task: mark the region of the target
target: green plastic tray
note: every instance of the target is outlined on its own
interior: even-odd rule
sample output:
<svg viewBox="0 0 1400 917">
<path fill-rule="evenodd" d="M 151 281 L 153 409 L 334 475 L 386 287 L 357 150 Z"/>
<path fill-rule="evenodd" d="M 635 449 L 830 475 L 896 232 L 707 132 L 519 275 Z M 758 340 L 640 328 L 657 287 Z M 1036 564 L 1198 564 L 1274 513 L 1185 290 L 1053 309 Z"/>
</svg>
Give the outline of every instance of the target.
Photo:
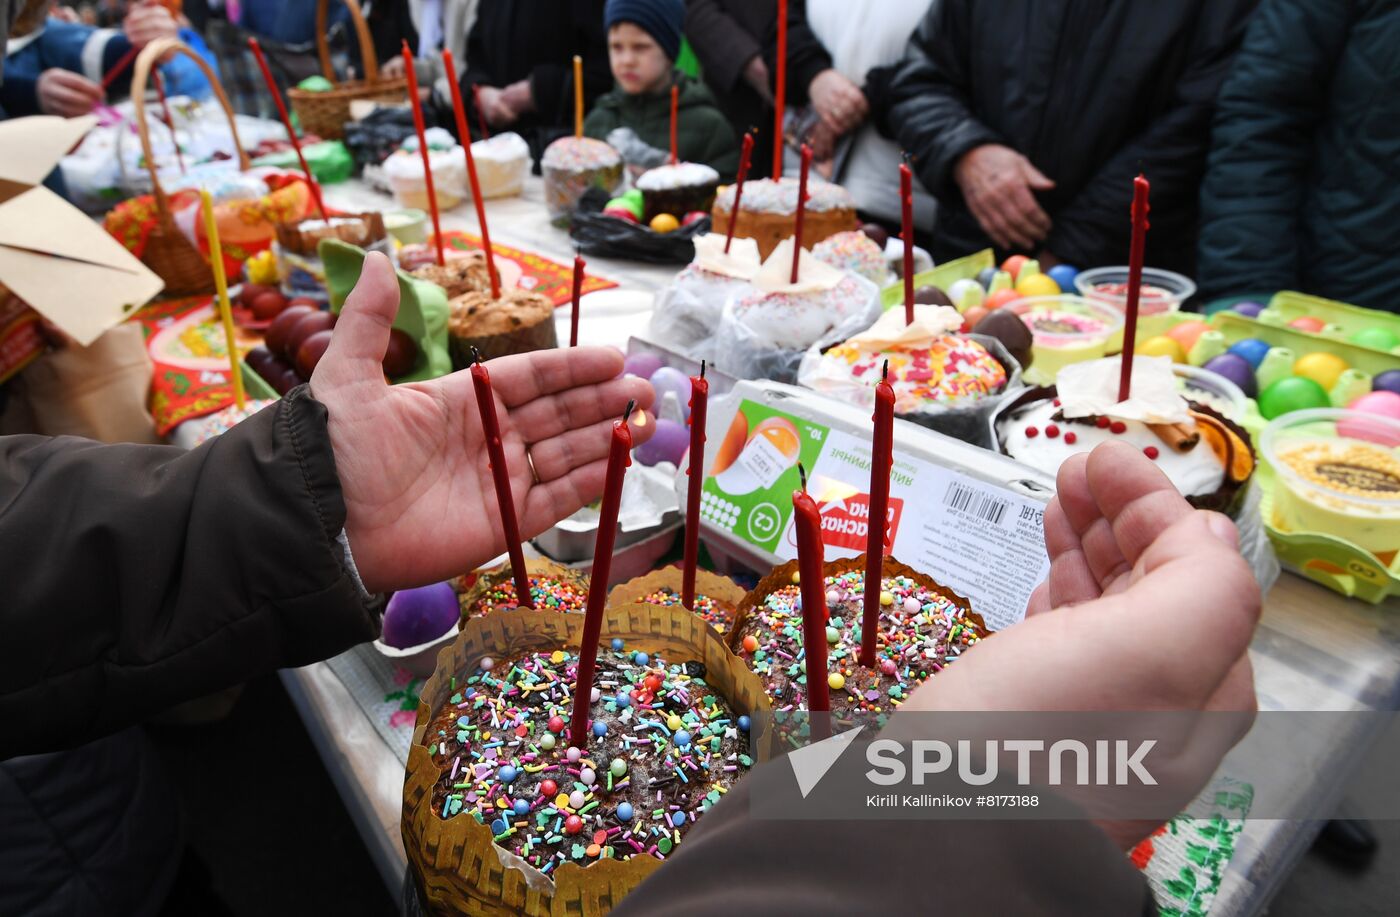
<svg viewBox="0 0 1400 917">
<path fill-rule="evenodd" d="M 1345 341 L 1305 332 L 1285 326 L 1260 322 L 1235 312 L 1223 311 L 1211 316 L 1210 325 L 1221 332 L 1230 345 L 1247 338 L 1257 338 L 1271 345 L 1289 347 L 1298 356 L 1314 352 L 1329 352 L 1342 358 L 1352 367 L 1374 375 L 1390 370 L 1400 369 L 1400 357 L 1386 352 L 1358 346 Z"/>
<path fill-rule="evenodd" d="M 929 270 L 916 274 L 914 280 L 915 287 L 934 286 L 946 292 L 949 286 L 954 282 L 961 279 L 975 279 L 982 270 L 995 266 L 994 253 L 990 248 L 937 266 Z M 882 290 L 881 298 L 885 309 L 903 304 L 903 282 L 899 281 Z"/>
<path fill-rule="evenodd" d="M 1294 291 L 1280 291 L 1272 297 L 1267 308 L 1278 311 L 1286 322 L 1305 316 L 1312 316 L 1338 328 L 1339 332 L 1314 334 L 1302 332 L 1310 336 L 1336 340 L 1343 340 L 1358 331 L 1369 328 L 1385 328 L 1400 337 L 1400 316 L 1391 313 L 1368 309 Z M 1379 354 L 1389 352 L 1363 347 Z"/>
</svg>

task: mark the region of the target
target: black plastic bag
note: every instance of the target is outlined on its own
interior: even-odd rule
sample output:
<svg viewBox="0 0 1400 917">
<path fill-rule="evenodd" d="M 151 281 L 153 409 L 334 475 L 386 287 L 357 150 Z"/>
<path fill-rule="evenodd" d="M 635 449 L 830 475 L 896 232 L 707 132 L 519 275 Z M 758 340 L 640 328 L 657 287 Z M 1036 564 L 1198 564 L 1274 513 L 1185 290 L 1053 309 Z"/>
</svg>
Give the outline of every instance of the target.
<svg viewBox="0 0 1400 917">
<path fill-rule="evenodd" d="M 585 193 L 571 219 L 570 234 L 582 253 L 596 256 L 641 261 L 652 263 L 686 265 L 694 259 L 694 238 L 711 230 L 711 219 L 707 217 L 668 233 L 657 233 L 645 225 L 620 218 L 602 215 L 601 211 L 609 198 L 605 192 L 595 188 Z"/>
<path fill-rule="evenodd" d="M 405 139 L 415 134 L 411 110 L 404 108 L 380 108 L 361 121 L 346 124 L 344 141 L 354 160 L 357 174 L 365 165 L 379 165 L 397 150 Z"/>
</svg>

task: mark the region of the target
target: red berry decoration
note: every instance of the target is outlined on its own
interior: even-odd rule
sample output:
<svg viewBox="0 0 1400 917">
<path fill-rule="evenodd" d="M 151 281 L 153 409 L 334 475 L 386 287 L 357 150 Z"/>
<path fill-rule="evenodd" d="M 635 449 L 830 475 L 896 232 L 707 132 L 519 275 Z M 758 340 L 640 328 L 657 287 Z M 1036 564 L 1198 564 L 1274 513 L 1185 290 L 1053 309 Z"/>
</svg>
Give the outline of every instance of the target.
<svg viewBox="0 0 1400 917">
<path fill-rule="evenodd" d="M 564 730 L 565 723 L 564 719 L 558 715 L 554 715 L 548 720 L 547 725 L 548 730 L 553 733 L 560 733 Z"/>
<path fill-rule="evenodd" d="M 556 782 L 551 779 L 544 779 L 540 785 L 540 792 L 542 796 L 552 799 L 558 793 L 558 787 Z"/>
<path fill-rule="evenodd" d="M 572 835 L 577 835 L 583 830 L 583 819 L 577 815 L 570 815 L 566 818 L 564 827 L 567 834 Z"/>
<path fill-rule="evenodd" d="M 1060 432 L 1058 426 L 1054 424 L 1049 424 L 1045 429 L 1045 435 L 1049 438 L 1053 439 L 1058 437 Z"/>
<path fill-rule="evenodd" d="M 647 689 L 653 693 L 660 690 L 664 681 L 661 675 L 652 673 L 644 678 L 644 684 Z"/>
<path fill-rule="evenodd" d="M 1095 422 L 1097 427 L 1101 429 L 1108 428 L 1110 424 L 1110 420 L 1105 416 L 1098 416 Z"/>
<path fill-rule="evenodd" d="M 1025 434 L 1027 438 L 1034 438 L 1039 435 L 1039 430 L 1034 426 L 1028 426 L 1025 430 Z"/>
<path fill-rule="evenodd" d="M 1126 430 L 1126 424 L 1121 421 L 1113 421 L 1110 426 L 1111 433 L 1116 434 L 1123 434 Z"/>
<path fill-rule="evenodd" d="M 1159 456 L 1159 451 L 1156 446 L 1149 445 L 1144 448 L 1144 454 L 1150 459 L 1155 460 Z"/>
<path fill-rule="evenodd" d="M 1072 445 L 1077 441 L 1077 434 L 1072 431 L 1064 433 L 1064 443 Z"/>
</svg>

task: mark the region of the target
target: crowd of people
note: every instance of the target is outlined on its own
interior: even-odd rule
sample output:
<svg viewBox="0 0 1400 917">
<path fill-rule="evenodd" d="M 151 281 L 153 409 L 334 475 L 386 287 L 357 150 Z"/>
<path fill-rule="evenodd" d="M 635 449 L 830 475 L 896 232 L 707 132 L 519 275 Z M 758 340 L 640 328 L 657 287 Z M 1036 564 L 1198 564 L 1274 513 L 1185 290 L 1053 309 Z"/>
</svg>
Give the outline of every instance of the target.
<svg viewBox="0 0 1400 917">
<path fill-rule="evenodd" d="M 784 148 L 811 145 L 819 174 L 848 187 L 866 219 L 898 226 L 897 165 L 907 154 L 916 173 L 916 233 L 939 261 L 987 247 L 1083 268 L 1121 263 L 1128 246 L 1130 178 L 1143 171 L 1154 187 L 1147 263 L 1193 275 L 1205 299 L 1295 289 L 1372 308 L 1393 309 L 1400 283 L 1388 260 L 1400 241 L 1389 97 L 1386 50 L 1400 34 L 1400 11 L 1373 0 L 1187 0 L 1166 5 L 1107 0 L 1024 0 L 995 4 L 958 0 L 793 0 L 787 8 Z M 590 136 L 628 127 L 648 146 L 665 148 L 671 84 L 681 86 L 681 158 L 711 164 L 728 180 L 737 170 L 737 136 L 755 133 L 754 178 L 771 170 L 778 35 L 776 0 L 375 0 L 362 4 L 384 74 L 402 74 L 405 39 L 439 125 L 455 131 L 440 51 L 452 49 L 464 98 L 490 128 L 521 132 L 536 153 L 572 128 L 574 88 L 570 57 L 581 55 Z M 125 91 L 124 74 L 103 89 L 100 76 L 129 48 L 174 33 L 213 59 L 191 23 L 221 23 L 315 57 L 315 4 L 216 0 L 59 5 L 33 0 L 16 4 L 0 102 L 7 113 L 77 114 Z M 170 89 L 199 95 L 209 88 L 187 59 L 168 62 Z M 346 10 L 332 3 L 331 33 L 345 31 Z M 350 71 L 360 65 L 358 44 L 344 41 Z"/>
<path fill-rule="evenodd" d="M 522 133 L 536 153 L 574 127 L 574 55 L 582 56 L 587 134 L 603 139 L 624 128 L 653 148 L 668 144 L 671 87 L 679 87 L 681 157 L 735 176 L 741 135 L 756 135 L 752 177 L 768 175 L 775 155 L 810 145 L 820 174 L 849 188 L 865 219 L 898 225 L 897 167 L 905 156 L 915 169 L 917 234 L 939 261 L 987 247 L 1086 268 L 1125 261 L 1132 176 L 1146 172 L 1154 189 L 1146 263 L 1195 275 L 1205 298 L 1293 289 L 1394 311 L 1400 278 L 1389 262 L 1400 243 L 1390 50 L 1400 38 L 1400 8 L 1375 0 L 1002 0 L 791 0 L 781 63 L 775 0 L 370 0 L 361 4 L 385 75 L 416 69 L 439 125 L 455 131 L 445 80 L 457 80 L 477 122 Z M 25 436 L 0 437 L 0 580 L 6 587 L 0 685 L 0 913 L 154 912 L 174 880 L 175 821 L 156 819 L 115 846 L 67 802 L 102 798 L 117 821 L 156 793 L 128 729 L 159 709 L 279 668 L 327 657 L 374 636 L 378 595 L 467 571 L 503 552 L 503 533 L 480 522 L 489 465 L 460 420 L 477 412 L 463 373 L 414 387 L 388 387 L 379 368 L 398 294 L 387 260 L 372 255 L 312 382 L 198 451 Z M 1261 602 L 1228 518 L 1192 510 L 1141 453 L 1111 447 L 1065 464 L 1044 522 L 1053 569 L 1024 623 L 977 647 L 913 707 L 1072 709 L 1079 704 L 1253 710 L 1247 648 Z M 131 77 L 121 60 L 158 38 L 179 37 L 218 69 L 234 63 L 202 36 L 217 28 L 259 37 L 314 60 L 319 33 L 312 0 L 0 1 L 0 26 L 8 28 L 0 90 L 0 117 L 85 114 L 122 97 Z M 526 538 L 544 530 L 602 493 L 604 454 L 577 444 L 635 400 L 646 410 L 654 395 L 610 350 L 579 348 L 502 359 L 493 370 Z M 795 886 L 737 868 L 758 851 L 830 843 L 835 825 L 749 824 L 740 801 L 721 806 L 669 868 L 675 887 L 648 883 L 624 907 L 706 912 L 764 902 L 791 911 Z M 982 863 L 973 835 L 947 823 L 902 825 L 910 841 L 847 852 L 846 878 L 888 874 L 892 881 L 821 884 L 821 909 L 917 906 L 925 846 Z M 1094 833 L 1082 863 L 1145 913 L 1152 903 L 1113 845 Z M 187 59 L 161 62 L 167 92 L 201 97 L 211 86 Z M 731 879 L 708 897 L 674 898 L 685 872 Z M 1055 882 L 1018 891 L 1022 900 L 1073 901 Z M 364 68 L 354 41 L 337 43 L 347 73 Z M 65 749 L 103 740 L 75 773 Z M 773 124 L 780 65 L 788 115 L 780 131 Z M 991 875 L 968 893 L 1002 894 Z M 347 14 L 335 4 L 330 31 L 343 33 Z M 441 49 L 451 48 L 460 72 L 442 70 Z M 1170 663 L 1178 675 L 1166 686 L 1155 677 Z M 1195 761 L 1203 782 L 1219 759 Z"/>
</svg>

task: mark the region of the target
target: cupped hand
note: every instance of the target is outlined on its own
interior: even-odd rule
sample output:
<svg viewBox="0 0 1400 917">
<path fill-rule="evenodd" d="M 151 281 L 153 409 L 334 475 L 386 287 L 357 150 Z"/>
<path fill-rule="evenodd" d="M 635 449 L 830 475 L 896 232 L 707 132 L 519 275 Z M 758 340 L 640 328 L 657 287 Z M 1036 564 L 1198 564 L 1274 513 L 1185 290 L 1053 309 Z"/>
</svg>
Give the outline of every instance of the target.
<svg viewBox="0 0 1400 917">
<path fill-rule="evenodd" d="M 1236 528 L 1226 516 L 1192 509 L 1155 464 L 1126 443 L 1106 443 L 1087 455 L 1072 456 L 1059 471 L 1056 495 L 1045 512 L 1044 527 L 1051 568 L 1047 581 L 1034 593 L 1025 620 L 976 645 L 957 662 L 914 692 L 900 711 L 1256 711 L 1257 703 L 1247 649 L 1260 613 L 1260 590 L 1239 550 Z M 1246 716 L 1231 721 L 1239 729 L 1226 736 L 1217 728 L 1198 730 L 1163 751 L 1183 805 L 1198 791 L 1251 720 Z M 1100 825 L 1122 846 L 1131 846 L 1153 826 L 1137 822 Z"/>
<path fill-rule="evenodd" d="M 42 72 L 36 83 L 36 95 L 39 108 L 43 113 L 65 117 L 77 117 L 90 113 L 96 106 L 105 102 L 105 93 L 99 84 L 77 73 L 57 68 L 52 68 Z"/>
<path fill-rule="evenodd" d="M 1011 148 L 997 144 L 987 144 L 970 150 L 958 160 L 953 172 L 969 208 L 981 227 L 998 246 L 1004 249 L 1030 250 L 1047 236 L 1052 226 L 1051 219 L 1040 206 L 1031 191 L 1051 190 L 1056 184 L 1036 169 L 1026 157 Z"/>
<path fill-rule="evenodd" d="M 827 68 L 814 77 L 809 85 L 808 94 L 814 108 L 837 137 L 842 136 L 862 124 L 869 111 L 868 103 L 862 91 L 850 80 L 833 68 Z"/>
<path fill-rule="evenodd" d="M 362 581 L 372 593 L 446 580 L 506 551 L 472 380 L 466 371 L 422 383 L 386 384 L 381 367 L 398 301 L 397 279 L 387 257 L 368 254 L 359 282 L 346 301 L 330 345 L 310 381 L 312 392 L 328 409 L 330 435 L 347 512 L 346 533 Z M 655 399 L 650 384 L 634 377 L 621 377 L 623 357 L 613 349 L 579 347 L 506 357 L 488 362 L 521 536 L 533 537 L 602 495 L 611 427 L 634 399 L 639 406 L 631 427 L 635 443 L 646 441 L 655 427 L 643 412 Z M 539 480 L 534 481 L 525 453 L 529 449 Z"/>
<path fill-rule="evenodd" d="M 156 3 L 142 3 L 132 7 L 123 21 L 123 30 L 128 40 L 138 49 L 160 38 L 178 38 L 178 24 L 168 9 Z"/>
</svg>

